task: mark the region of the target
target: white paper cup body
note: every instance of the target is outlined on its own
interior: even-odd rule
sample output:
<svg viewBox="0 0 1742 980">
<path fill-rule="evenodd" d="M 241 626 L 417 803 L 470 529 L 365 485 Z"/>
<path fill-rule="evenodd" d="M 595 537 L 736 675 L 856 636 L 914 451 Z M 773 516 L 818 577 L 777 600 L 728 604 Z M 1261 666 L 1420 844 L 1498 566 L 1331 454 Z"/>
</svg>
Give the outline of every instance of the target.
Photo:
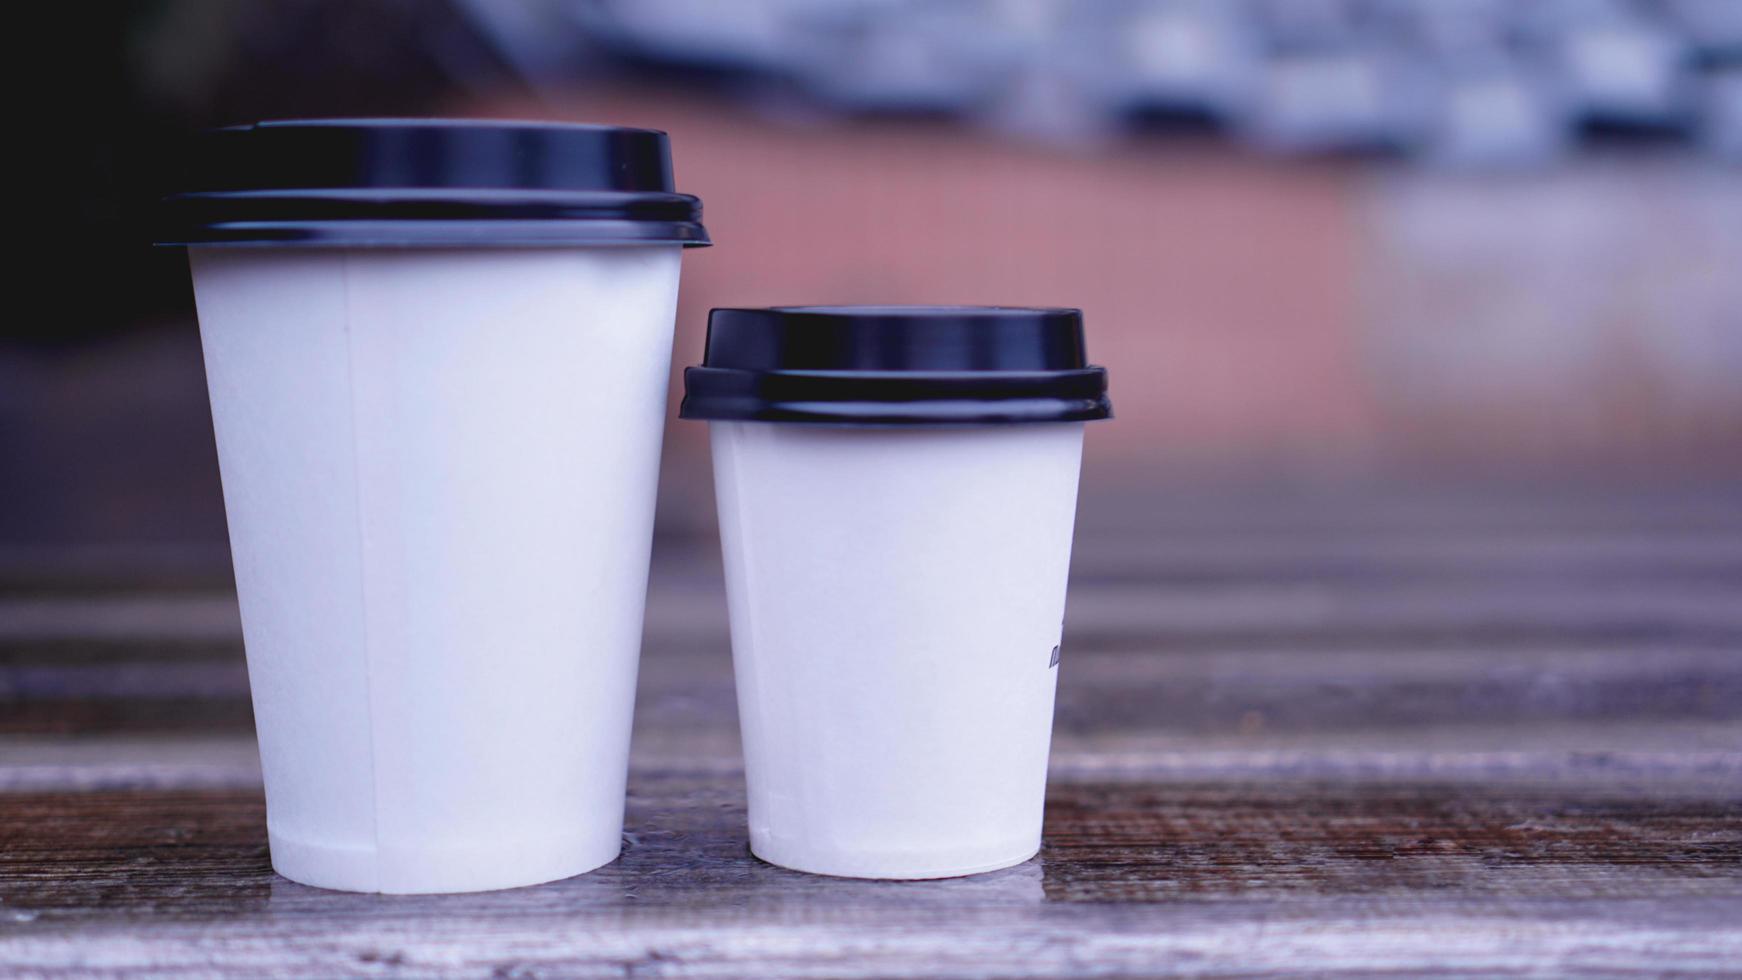
<svg viewBox="0 0 1742 980">
<path fill-rule="evenodd" d="M 751 849 L 768 862 L 807 872 L 863 878 L 935 878 L 989 871 L 1026 861 L 1039 850 L 1057 665 L 1083 436 L 1082 422 L 996 426 L 864 428 L 716 421 L 711 426 L 736 676 L 746 759 Z"/>
<path fill-rule="evenodd" d="M 357 249 L 197 248 L 190 250 L 264 775 L 272 865 L 286 878 L 327 888 L 402 893 L 486 890 L 564 878 L 606 864 L 620 852 L 628 748 L 680 259 L 676 244 L 626 247 Z"/>
</svg>

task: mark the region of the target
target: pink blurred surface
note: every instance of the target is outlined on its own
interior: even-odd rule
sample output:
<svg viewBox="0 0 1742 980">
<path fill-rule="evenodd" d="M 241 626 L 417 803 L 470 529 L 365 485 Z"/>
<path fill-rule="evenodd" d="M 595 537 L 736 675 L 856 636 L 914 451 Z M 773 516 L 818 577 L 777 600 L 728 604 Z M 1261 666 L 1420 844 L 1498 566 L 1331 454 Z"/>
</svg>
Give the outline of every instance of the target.
<svg viewBox="0 0 1742 980">
<path fill-rule="evenodd" d="M 1126 483 L 1214 473 L 1345 475 L 1408 469 L 1534 469 L 1551 466 L 1733 473 L 1742 460 L 1742 378 L 1742 287 L 1726 269 L 1742 268 L 1742 185 L 1733 174 L 1696 165 L 1598 164 L 1532 177 L 1483 179 L 1387 170 L 1382 164 L 1257 158 L 1215 143 L 1128 140 L 1082 155 L 917 120 L 817 121 L 644 90 L 583 90 L 555 107 L 497 100 L 472 111 L 654 126 L 672 133 L 679 188 L 701 196 L 717 247 L 689 256 L 673 372 L 698 359 L 708 307 L 823 302 L 1043 304 L 1084 308 L 1093 359 L 1111 368 L 1117 419 L 1090 435 L 1088 468 Z M 705 466 L 701 426 L 674 426 L 670 470 L 685 485 Z"/>
</svg>

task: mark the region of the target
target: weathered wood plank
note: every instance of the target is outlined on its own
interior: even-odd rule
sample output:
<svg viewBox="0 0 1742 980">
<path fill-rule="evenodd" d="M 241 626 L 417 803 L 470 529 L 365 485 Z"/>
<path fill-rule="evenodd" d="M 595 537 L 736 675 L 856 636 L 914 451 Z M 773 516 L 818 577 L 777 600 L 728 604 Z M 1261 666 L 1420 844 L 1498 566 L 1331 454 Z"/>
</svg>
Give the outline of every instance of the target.
<svg viewBox="0 0 1742 980">
<path fill-rule="evenodd" d="M 165 790 L 258 788 L 262 781 L 256 742 L 250 735 L 200 734 L 73 738 L 45 735 L 30 737 L 0 737 L 0 794 L 14 793 L 152 789 Z M 0 796 L 0 813 L 5 811 L 5 799 Z"/>
<path fill-rule="evenodd" d="M 983 878 L 917 883 L 854 882 L 800 875 L 758 863 L 745 851 L 741 790 L 733 779 L 640 775 L 633 781 L 625 858 L 600 872 L 542 887 L 481 895 L 398 898 L 327 893 L 275 879 L 267 869 L 261 801 L 253 791 L 12 796 L 0 843 L 0 968 L 13 972 L 222 972 L 257 975 L 558 972 L 590 975 L 939 976 L 1305 971 L 1510 973 L 1515 971 L 1720 972 L 1742 957 L 1742 821 L 1735 797 L 1658 802 L 1413 786 L 1083 785 L 1054 788 L 1050 802 L 1047 847 L 1036 862 Z"/>
<path fill-rule="evenodd" d="M 1136 650 L 1103 649 L 1071 636 L 1061 665 L 1057 725 L 1060 736 L 1162 733 L 1199 736 L 1348 734 L 1377 748 L 1393 733 L 1456 727 L 1498 728 L 1528 740 L 1531 728 L 1583 722 L 1631 725 L 1653 721 L 1742 725 L 1742 653 L 1725 643 L 1661 642 L 1611 639 L 1609 646 L 1368 644 L 1316 649 L 1299 645 L 1246 647 L 1193 644 Z M 213 646 L 206 656 L 131 657 L 125 648 L 109 647 L 106 659 L 88 649 L 64 661 L 51 649 L 0 655 L 0 734 L 248 731 L 247 679 L 238 648 Z M 645 730 L 733 733 L 737 727 L 730 657 L 724 636 L 705 651 L 651 650 L 643 658 L 638 716 Z"/>
<path fill-rule="evenodd" d="M 1733 475 L 1699 484 L 1641 483 L 1632 487 L 1608 483 L 1552 481 L 1533 485 L 1515 482 L 1480 484 L 1438 478 L 1426 483 L 1378 482 L 1355 485 L 1335 480 L 1321 486 L 1170 485 L 1157 481 L 1121 486 L 1112 481 L 1085 479 L 1078 524 L 1084 532 L 1159 532 L 1223 536 L 1228 534 L 1475 533 L 1507 532 L 1714 531 L 1742 531 L 1742 487 Z"/>
<path fill-rule="evenodd" d="M 1673 798 L 1734 795 L 1742 784 L 1742 727 L 1652 726 L 1644 728 L 1586 726 L 1497 732 L 1485 739 L 1450 739 L 1442 734 L 1366 741 L 1341 736 L 1308 738 L 1168 736 L 1055 736 L 1049 777 L 1056 786 L 1077 783 L 1389 784 L 1564 790 L 1590 796 Z M 249 735 L 160 735 L 63 739 L 45 736 L 0 739 L 0 794 L 134 790 L 251 789 L 262 785 L 255 743 Z M 731 778 L 743 773 L 736 733 L 685 733 L 653 728 L 638 732 L 631 754 L 631 772 Z"/>
<path fill-rule="evenodd" d="M 1502 578 L 1463 585 L 1375 585 L 1356 589 L 1288 584 L 1201 588 L 1130 583 L 1086 584 L 1073 589 L 1067 609 L 1067 634 L 1092 643 L 1157 646 L 1183 642 L 1240 643 L 1299 643 L 1314 647 L 1345 640 L 1439 642 L 1601 641 L 1608 637 L 1687 639 L 1742 644 L 1742 605 L 1737 584 L 1721 580 L 1598 589 L 1577 583 L 1526 588 Z M 240 624 L 233 595 L 109 596 L 0 598 L 0 647 L 97 642 L 225 644 L 240 641 Z M 648 644 L 653 647 L 710 645 L 726 634 L 724 594 L 715 582 L 699 587 L 654 589 L 648 599 Z"/>
<path fill-rule="evenodd" d="M 1579 584 L 1594 587 L 1742 582 L 1742 533 L 1688 532 L 1684 534 L 1645 533 L 1558 535 L 1528 534 L 1340 535 L 1324 536 L 1276 535 L 1193 537 L 1177 534 L 1078 535 L 1071 574 L 1078 587 L 1103 583 L 1144 583 L 1193 586 L 1299 584 L 1347 587 L 1445 584 L 1463 587 L 1502 579 L 1526 586 Z"/>
</svg>

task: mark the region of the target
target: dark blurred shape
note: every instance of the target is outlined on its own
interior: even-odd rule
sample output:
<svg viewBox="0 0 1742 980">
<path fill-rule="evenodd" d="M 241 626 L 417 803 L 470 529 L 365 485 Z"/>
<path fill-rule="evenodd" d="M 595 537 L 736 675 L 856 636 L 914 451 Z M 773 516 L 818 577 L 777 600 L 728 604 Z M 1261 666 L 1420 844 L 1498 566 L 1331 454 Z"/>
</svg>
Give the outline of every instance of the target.
<svg viewBox="0 0 1742 980">
<path fill-rule="evenodd" d="M 470 22 L 446 4 L 391 0 L 310 0 L 233 3 L 216 0 L 163 0 L 108 7 L 57 32 L 59 65 L 65 76 L 76 80 L 57 105 L 48 136 L 61 167 L 50 173 L 41 200 L 56 210 L 45 222 L 47 254 L 79 258 L 47 265 L 25 286 L 56 311 L 53 317 L 8 317 L 7 335 L 50 343 L 74 341 L 143 317 L 179 314 L 191 305 L 183 256 L 150 248 L 155 199 L 175 183 L 181 143 L 192 130 L 265 118 L 336 115 L 421 115 L 458 92 L 499 91 L 516 83 Z"/>
</svg>

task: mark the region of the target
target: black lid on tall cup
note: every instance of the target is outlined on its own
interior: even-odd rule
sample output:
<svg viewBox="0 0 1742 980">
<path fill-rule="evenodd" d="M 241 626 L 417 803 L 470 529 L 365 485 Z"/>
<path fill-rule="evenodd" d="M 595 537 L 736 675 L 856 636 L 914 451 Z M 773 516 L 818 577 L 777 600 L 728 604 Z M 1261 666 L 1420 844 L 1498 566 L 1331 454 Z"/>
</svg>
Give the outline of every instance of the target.
<svg viewBox="0 0 1742 980">
<path fill-rule="evenodd" d="M 1080 310 L 989 307 L 826 306 L 712 310 L 703 365 L 686 369 L 681 418 L 692 419 L 859 425 L 971 425 L 1099 420 L 1111 417 L 1105 368 L 1087 364 Z"/>
<path fill-rule="evenodd" d="M 690 246 L 709 245 L 698 198 L 674 192 L 668 140 L 663 132 L 622 127 L 481 120 L 401 119 L 278 120 L 204 132 L 191 145 L 184 184 L 163 201 L 158 244 L 214 246 L 308 246 L 381 247 L 679 243 Z"/>
</svg>

